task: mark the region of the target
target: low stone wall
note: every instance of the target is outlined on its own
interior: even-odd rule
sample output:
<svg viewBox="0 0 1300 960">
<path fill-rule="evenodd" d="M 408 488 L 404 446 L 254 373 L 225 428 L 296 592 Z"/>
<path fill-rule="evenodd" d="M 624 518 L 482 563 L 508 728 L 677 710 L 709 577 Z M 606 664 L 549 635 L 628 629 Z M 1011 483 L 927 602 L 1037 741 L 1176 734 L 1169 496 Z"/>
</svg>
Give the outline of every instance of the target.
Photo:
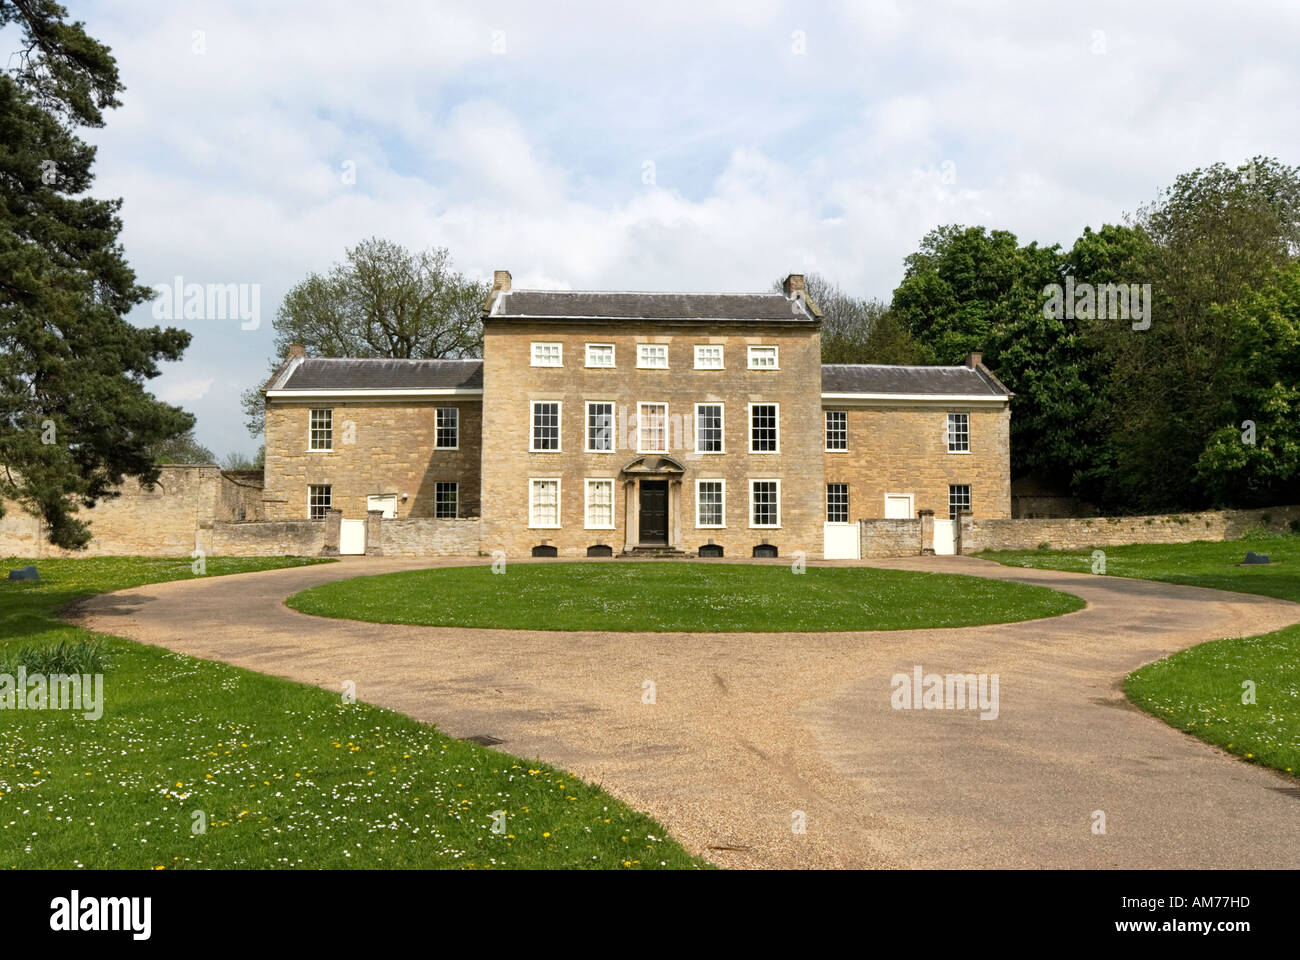
<svg viewBox="0 0 1300 960">
<path fill-rule="evenodd" d="M 1263 531 L 1278 533 L 1291 532 L 1291 523 L 1300 519 L 1300 506 L 1293 505 L 1253 510 L 1228 510 L 1152 516 L 1033 519 L 979 519 L 964 515 L 960 540 L 962 553 L 968 554 L 983 550 L 1014 550 L 1035 549 L 1045 544 L 1052 549 L 1079 549 L 1140 543 L 1180 543 L 1200 540 L 1221 541 L 1236 539 L 1250 532 Z"/>
<path fill-rule="evenodd" d="M 388 556 L 477 556 L 479 552 L 480 522 L 476 519 L 391 518 L 379 520 L 378 537 L 368 536 L 367 552 Z M 368 534 L 374 530 L 373 519 Z"/>
<path fill-rule="evenodd" d="M 914 556 L 922 553 L 922 520 L 918 518 L 906 519 L 864 519 L 860 521 L 861 543 L 861 557 L 868 558 Z"/>
<path fill-rule="evenodd" d="M 201 541 L 206 552 L 212 556 L 320 556 L 325 552 L 327 525 L 325 520 L 288 520 L 280 521 L 216 522 L 202 532 Z"/>
</svg>

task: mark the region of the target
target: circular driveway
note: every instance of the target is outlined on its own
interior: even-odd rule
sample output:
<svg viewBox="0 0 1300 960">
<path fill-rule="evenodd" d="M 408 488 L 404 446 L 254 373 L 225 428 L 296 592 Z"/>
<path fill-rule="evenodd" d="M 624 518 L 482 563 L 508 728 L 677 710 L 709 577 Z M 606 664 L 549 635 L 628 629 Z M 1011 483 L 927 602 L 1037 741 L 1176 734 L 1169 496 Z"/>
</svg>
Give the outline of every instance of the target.
<svg viewBox="0 0 1300 960">
<path fill-rule="evenodd" d="M 473 562 L 469 560 L 350 558 L 338 563 L 152 585 L 92 598 L 79 606 L 74 619 L 90 628 L 338 691 L 353 680 L 358 698 L 403 712 L 459 737 L 486 735 L 503 740 L 498 749 L 570 770 L 656 817 L 688 848 L 724 867 L 1125 867 L 1219 868 L 1300 867 L 1300 792 L 1294 779 L 1243 763 L 1130 706 L 1119 689 L 1124 675 L 1142 664 L 1205 640 L 1263 633 L 1300 621 L 1300 605 L 1270 598 L 1122 578 L 1011 568 L 968 557 L 917 557 L 862 565 L 992 577 L 1056 587 L 1084 598 L 1087 609 L 1051 619 L 963 628 L 818 634 L 542 632 L 385 625 L 305 616 L 284 606 L 286 596 L 315 584 L 353 576 Z M 998 717 L 985 720 L 975 710 L 893 709 L 891 678 L 920 666 L 925 674 L 998 674 Z M 1106 833 L 1093 834 L 1094 811 L 1105 812 Z"/>
</svg>

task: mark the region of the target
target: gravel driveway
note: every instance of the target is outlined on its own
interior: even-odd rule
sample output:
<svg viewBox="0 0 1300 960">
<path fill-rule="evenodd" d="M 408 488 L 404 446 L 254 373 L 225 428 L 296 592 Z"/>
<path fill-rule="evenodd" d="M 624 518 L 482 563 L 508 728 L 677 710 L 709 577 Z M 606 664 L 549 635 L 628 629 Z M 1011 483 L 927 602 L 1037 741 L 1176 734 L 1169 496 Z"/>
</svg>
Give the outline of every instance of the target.
<svg viewBox="0 0 1300 960">
<path fill-rule="evenodd" d="M 309 617 L 286 608 L 284 597 L 312 585 L 349 576 L 475 562 L 348 558 L 341 563 L 152 585 L 90 599 L 74 615 L 89 628 L 332 689 L 352 679 L 359 697 L 435 724 L 453 736 L 489 735 L 503 740 L 500 749 L 569 769 L 655 816 L 687 847 L 724 867 L 1177 867 L 1300 867 L 1300 791 L 1296 780 L 1247 765 L 1129 706 L 1118 686 L 1127 671 L 1204 640 L 1266 632 L 1300 621 L 1300 605 L 1269 598 L 1120 578 L 1009 568 L 968 557 L 870 561 L 872 566 L 985 576 L 1053 586 L 1085 598 L 1087 609 L 1052 619 L 969 628 L 822 634 L 650 634 L 481 630 L 382 625 Z M 891 707 L 891 678 L 921 665 L 925 673 L 999 674 L 999 716 L 986 721 L 970 710 L 898 710 Z M 1092 834 L 1096 810 L 1106 813 L 1106 834 Z M 655 682 L 655 704 L 642 703 L 645 680 Z M 801 815 L 807 831 L 791 829 Z"/>
</svg>

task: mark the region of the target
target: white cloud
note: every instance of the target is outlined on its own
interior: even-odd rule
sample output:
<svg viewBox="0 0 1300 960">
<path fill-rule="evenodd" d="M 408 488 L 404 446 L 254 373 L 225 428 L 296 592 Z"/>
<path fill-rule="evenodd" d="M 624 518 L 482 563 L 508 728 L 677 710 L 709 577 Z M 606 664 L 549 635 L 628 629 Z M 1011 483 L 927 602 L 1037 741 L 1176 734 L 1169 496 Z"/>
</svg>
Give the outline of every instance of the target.
<svg viewBox="0 0 1300 960">
<path fill-rule="evenodd" d="M 1084 225 L 1116 221 L 1187 169 L 1262 152 L 1296 160 L 1300 130 L 1283 119 L 1300 90 L 1295 54 L 1300 8 L 1280 0 L 1223 7 L 1206 1 L 1169 9 L 1103 1 L 1083 11 L 1051 5 L 843 1 L 818 8 L 772 0 L 758 2 L 571 5 L 561 18 L 548 6 L 515 0 L 485 8 L 453 4 L 254 3 L 184 6 L 155 1 L 81 13 L 92 33 L 111 44 L 127 85 L 124 104 L 92 138 L 99 144 L 97 193 L 124 197 L 124 243 L 142 282 L 261 283 L 263 326 L 242 332 L 236 323 L 195 323 L 188 358 L 159 382 L 172 402 L 194 402 L 202 440 L 220 451 L 250 447 L 233 386 L 264 377 L 273 314 L 284 291 L 310 270 L 324 270 L 355 242 L 374 233 L 412 246 L 447 245 L 460 268 L 486 278 L 494 267 L 510 267 L 519 286 L 761 290 L 790 269 L 819 270 L 855 292 L 887 298 L 924 233 L 942 222 L 981 223 L 1046 243 L 1070 244 Z M 205 30 L 206 54 L 191 54 L 192 31 Z M 807 54 L 792 52 L 793 30 L 805 31 Z M 492 52 L 493 30 L 505 31 L 506 53 Z M 655 162 L 656 183 L 641 182 L 645 160 Z M 356 183 L 343 183 L 341 165 L 355 162 Z M 1094 30 L 1105 33 L 1105 53 L 1094 53 Z"/>
</svg>

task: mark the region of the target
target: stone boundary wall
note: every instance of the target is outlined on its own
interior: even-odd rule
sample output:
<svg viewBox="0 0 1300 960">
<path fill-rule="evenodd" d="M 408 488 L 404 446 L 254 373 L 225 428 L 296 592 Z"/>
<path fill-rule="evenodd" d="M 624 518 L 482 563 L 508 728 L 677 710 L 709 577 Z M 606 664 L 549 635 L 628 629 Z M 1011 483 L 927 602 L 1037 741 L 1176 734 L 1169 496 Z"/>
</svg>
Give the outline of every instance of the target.
<svg viewBox="0 0 1300 960">
<path fill-rule="evenodd" d="M 48 544 L 42 521 L 22 510 L 18 504 L 6 501 L 4 517 L 0 518 L 0 556 L 42 558 L 107 556 L 112 555 L 187 556 L 204 540 L 213 523 L 259 515 L 262 487 L 248 474 L 228 474 L 215 465 L 164 465 L 158 482 L 151 490 L 130 479 L 120 490 L 120 496 L 100 501 L 96 508 L 81 508 L 75 516 L 88 523 L 92 537 L 85 550 L 67 551 Z"/>
<path fill-rule="evenodd" d="M 327 522 L 322 520 L 286 520 L 278 521 L 215 522 L 205 531 L 201 541 L 206 552 L 212 556 L 320 556 L 325 553 Z"/>
<path fill-rule="evenodd" d="M 1300 519 L 1300 504 L 1248 510 L 1209 511 L 1181 514 L 1121 517 L 1016 519 L 978 519 L 964 514 L 960 536 L 960 552 L 968 554 L 984 550 L 1014 550 L 1035 549 L 1046 543 L 1052 549 L 1075 549 L 1143 543 L 1182 543 L 1200 540 L 1221 541 L 1236 539 L 1250 532 L 1292 533 L 1290 524 Z"/>
<path fill-rule="evenodd" d="M 877 558 L 920 555 L 922 551 L 922 521 L 920 517 L 909 519 L 864 519 L 859 521 L 861 540 L 861 558 Z"/>
<path fill-rule="evenodd" d="M 480 551 L 480 522 L 478 518 L 466 519 L 403 518 L 379 519 L 373 512 L 369 520 L 367 543 L 367 554 L 393 557 L 416 556 L 477 556 Z M 377 523 L 378 534 L 373 535 Z"/>
</svg>

